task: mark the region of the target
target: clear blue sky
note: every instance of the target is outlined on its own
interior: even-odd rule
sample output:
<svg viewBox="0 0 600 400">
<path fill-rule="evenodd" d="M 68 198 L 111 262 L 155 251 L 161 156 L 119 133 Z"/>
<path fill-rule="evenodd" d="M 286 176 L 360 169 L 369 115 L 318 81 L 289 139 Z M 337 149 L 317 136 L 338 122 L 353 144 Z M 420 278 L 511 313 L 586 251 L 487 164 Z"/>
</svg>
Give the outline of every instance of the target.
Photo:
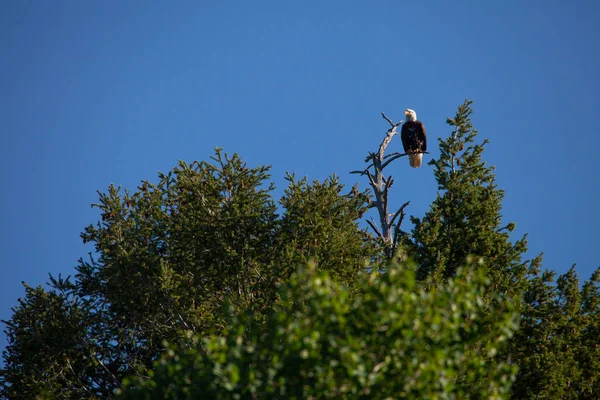
<svg viewBox="0 0 600 400">
<path fill-rule="evenodd" d="M 46 283 L 48 273 L 72 274 L 77 259 L 93 249 L 80 241 L 79 232 L 99 217 L 89 206 L 111 182 L 133 189 L 143 179 L 156 180 L 157 171 L 166 172 L 180 160 L 207 160 L 216 145 L 240 154 L 250 165 L 270 164 L 280 194 L 286 170 L 318 180 L 337 172 L 348 185 L 359 179 L 347 172 L 361 167 L 367 151 L 376 149 L 388 126 L 379 113 L 401 120 L 405 108 L 414 108 L 428 130 L 432 157 L 437 156 L 436 138 L 449 135 L 445 120 L 466 97 L 475 101 L 473 120 L 482 137 L 491 140 L 484 158 L 497 167 L 498 186 L 506 190 L 503 212 L 506 222 L 516 221 L 518 235 L 530 233 L 530 256 L 545 251 L 545 267 L 563 272 L 576 262 L 582 279 L 600 264 L 598 253 L 600 212 L 597 206 L 600 91 L 600 2 L 596 1 L 377 1 L 220 1 L 40 1 L 4 0 L 0 13 L 0 108 L 2 193 L 0 197 L 1 239 L 0 319 L 8 319 L 22 291 L 21 280 L 33 285 Z M 421 217 L 435 196 L 436 187 L 429 165 L 415 171 L 403 159 L 392 168 L 397 184 L 392 194 L 395 203 L 412 200 L 408 212 Z M 391 142 L 399 150 L 400 140 Z"/>
</svg>

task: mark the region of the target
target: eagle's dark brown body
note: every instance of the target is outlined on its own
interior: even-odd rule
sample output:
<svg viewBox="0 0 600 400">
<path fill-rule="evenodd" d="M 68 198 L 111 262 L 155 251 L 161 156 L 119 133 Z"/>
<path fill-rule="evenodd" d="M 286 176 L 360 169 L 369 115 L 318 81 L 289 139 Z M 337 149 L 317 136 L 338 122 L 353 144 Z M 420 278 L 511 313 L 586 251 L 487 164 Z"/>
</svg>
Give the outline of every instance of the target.
<svg viewBox="0 0 600 400">
<path fill-rule="evenodd" d="M 401 138 L 404 150 L 408 155 L 410 164 L 412 167 L 417 168 L 421 166 L 423 154 L 427 149 L 426 131 L 422 123 L 423 122 L 418 121 L 407 121 L 402 125 L 401 134 Z"/>
<path fill-rule="evenodd" d="M 402 124 L 401 134 L 401 138 L 405 153 L 421 152 L 425 152 L 427 148 L 426 137 L 426 131 L 421 121 L 409 121 Z"/>
</svg>

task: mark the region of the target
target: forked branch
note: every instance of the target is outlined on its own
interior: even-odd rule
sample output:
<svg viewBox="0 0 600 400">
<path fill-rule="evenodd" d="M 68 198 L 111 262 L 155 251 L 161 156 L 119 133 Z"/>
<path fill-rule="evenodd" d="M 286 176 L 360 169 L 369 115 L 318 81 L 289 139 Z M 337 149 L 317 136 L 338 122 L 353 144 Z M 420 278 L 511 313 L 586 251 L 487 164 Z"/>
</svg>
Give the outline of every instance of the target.
<svg viewBox="0 0 600 400">
<path fill-rule="evenodd" d="M 388 257 L 391 257 L 395 250 L 397 243 L 396 238 L 399 227 L 404 218 L 404 209 L 410 202 L 405 203 L 395 214 L 388 214 L 389 189 L 393 186 L 394 180 L 391 175 L 386 178 L 383 173 L 384 168 L 397 159 L 407 155 L 396 152 L 386 155 L 385 152 L 393 137 L 398 134 L 397 129 L 404 121 L 400 121 L 395 123 L 382 112 L 381 116 L 391 125 L 381 143 L 377 152 L 369 152 L 365 160 L 368 165 L 364 170 L 357 170 L 349 172 L 355 174 L 366 175 L 373 190 L 374 194 L 374 200 L 370 207 L 376 207 L 379 215 L 379 227 L 373 219 L 367 221 L 368 225 L 373 229 L 375 235 L 383 241 L 385 245 L 385 252 Z"/>
</svg>

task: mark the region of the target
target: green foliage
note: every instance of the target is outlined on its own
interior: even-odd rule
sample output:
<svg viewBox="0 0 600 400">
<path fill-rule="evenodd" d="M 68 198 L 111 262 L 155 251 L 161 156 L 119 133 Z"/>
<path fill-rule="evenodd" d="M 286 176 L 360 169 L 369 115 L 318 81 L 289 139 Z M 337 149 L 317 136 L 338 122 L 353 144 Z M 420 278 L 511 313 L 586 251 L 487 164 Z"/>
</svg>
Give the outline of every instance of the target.
<svg viewBox="0 0 600 400">
<path fill-rule="evenodd" d="M 521 260 L 522 254 L 527 250 L 525 237 L 512 244 L 508 235 L 515 227 L 514 222 L 502 227 L 501 204 L 504 192 L 497 188 L 493 167 L 489 167 L 481 158 L 487 139 L 480 144 L 475 142 L 477 132 L 473 127 L 470 117 L 472 112 L 471 101 L 465 101 L 458 109 L 455 117 L 446 121 L 454 130 L 448 138 L 439 139 L 440 157 L 431 161 L 439 192 L 430 209 L 422 219 L 412 218 L 415 225 L 412 233 L 414 241 L 414 251 L 419 264 L 418 276 L 422 279 L 428 278 L 435 283 L 439 283 L 455 275 L 457 268 L 463 265 L 469 256 L 479 257 L 488 269 L 493 286 L 497 291 L 518 294 L 524 287 L 527 267 Z"/>
<path fill-rule="evenodd" d="M 7 399 L 33 399 L 37 396 L 64 399 L 76 398 L 87 399 L 110 396 L 115 383 L 113 374 L 103 361 L 101 343 L 89 337 L 89 333 L 95 328 L 88 302 L 82 300 L 64 288 L 65 281 L 51 278 L 51 285 L 60 291 L 47 291 L 40 287 L 34 288 L 25 285 L 26 295 L 13 310 L 14 313 L 10 321 L 6 321 L 8 345 L 3 354 L 6 367 L 2 369 L 0 376 L 0 397 Z"/>
<path fill-rule="evenodd" d="M 416 284 L 412 267 L 404 264 L 388 266 L 386 275 L 362 274 L 358 280 L 361 295 L 353 300 L 347 287 L 334 281 L 327 272 L 310 267 L 301 269 L 280 289 L 280 301 L 271 316 L 266 330 L 256 324 L 246 313 L 235 318 L 222 336 L 196 340 L 195 346 L 180 348 L 171 346 L 163 357 L 157 361 L 149 379 L 137 378 L 128 383 L 131 387 L 121 392 L 124 399 L 190 399 L 201 398 L 224 399 L 263 398 L 299 399 L 308 398 L 441 398 L 503 398 L 507 395 L 515 368 L 493 357 L 517 328 L 517 317 L 511 299 L 495 297 L 489 306 L 482 299 L 489 283 L 480 269 L 467 268 L 436 291 L 429 291 Z M 460 377 L 471 385 L 468 394 L 456 381 Z"/>
<path fill-rule="evenodd" d="M 366 197 L 365 193 L 342 194 L 343 187 L 335 175 L 321 183 L 316 181 L 309 185 L 305 178 L 298 180 L 292 175 L 285 177 L 290 184 L 280 202 L 285 211 L 281 219 L 280 232 L 278 236 L 279 245 L 286 255 L 280 262 L 288 267 L 285 276 L 289 276 L 297 264 L 305 264 L 309 259 L 328 270 L 338 280 L 351 284 L 357 273 L 363 270 L 366 262 L 377 250 L 374 243 L 366 233 L 356 234 L 360 231 L 356 221 L 366 210 Z"/>
<path fill-rule="evenodd" d="M 218 150 L 213 164 L 206 162 L 188 164 L 182 163 L 167 175 L 161 174 L 157 185 L 144 182 L 132 196 L 127 190 L 123 195 L 111 185 L 107 194 L 100 194 L 102 223 L 87 227 L 82 239 L 95 242 L 98 260 L 90 262 L 82 262 L 78 268 L 78 284 L 83 295 L 97 297 L 129 328 L 145 335 L 151 331 L 157 334 L 156 338 L 147 337 L 149 347 L 159 346 L 165 336 L 176 330 L 188 329 L 206 332 L 219 329 L 218 315 L 224 298 L 229 295 L 246 304 L 255 299 L 260 291 L 262 269 L 271 267 L 266 249 L 276 231 L 276 207 L 269 193 L 272 187 L 260 188 L 269 177 L 267 167 L 247 168 L 236 154 L 230 160 Z"/>
<path fill-rule="evenodd" d="M 226 324 L 223 306 L 227 302 L 252 313 L 257 321 L 265 321 L 277 296 L 277 283 L 288 279 L 294 265 L 313 256 L 320 268 L 327 269 L 338 279 L 349 282 L 370 257 L 372 245 L 356 222 L 364 205 L 365 196 L 342 194 L 343 187 L 334 176 L 322 183 L 290 180 L 290 185 L 281 201 L 283 216 L 277 215 L 277 202 L 273 199 L 268 166 L 250 168 L 236 155 L 229 157 L 218 150 L 210 162 L 181 163 L 167 174 L 160 174 L 158 183 L 142 182 L 135 192 L 123 191 L 111 185 L 106 193 L 99 193 L 100 222 L 87 227 L 82 234 L 83 241 L 93 243 L 96 251 L 86 260 L 80 260 L 74 280 L 63 281 L 50 292 L 33 292 L 28 289 L 26 297 L 7 325 L 9 344 L 4 355 L 2 390 L 21 395 L 46 391 L 52 396 L 80 397 L 87 393 L 91 397 L 105 398 L 117 388 L 124 376 L 144 373 L 160 355 L 164 339 L 175 344 L 188 343 L 187 331 L 203 335 L 219 334 Z M 64 340 L 54 341 L 52 331 L 35 329 L 35 325 L 41 318 L 44 326 L 64 322 Z M 44 295 L 53 299 L 46 314 L 33 318 Z M 39 348 L 49 348 L 43 366 L 38 364 Z"/>
<path fill-rule="evenodd" d="M 520 370 L 513 388 L 513 397 L 520 398 L 561 399 L 596 399 L 600 393 L 600 269 L 596 270 L 590 279 L 581 286 L 574 268 L 559 277 L 554 285 L 555 273 L 547 271 L 542 273 L 538 268 L 533 273 L 531 284 L 524 297 L 521 326 L 510 346 L 510 355 L 519 361 Z"/>
</svg>

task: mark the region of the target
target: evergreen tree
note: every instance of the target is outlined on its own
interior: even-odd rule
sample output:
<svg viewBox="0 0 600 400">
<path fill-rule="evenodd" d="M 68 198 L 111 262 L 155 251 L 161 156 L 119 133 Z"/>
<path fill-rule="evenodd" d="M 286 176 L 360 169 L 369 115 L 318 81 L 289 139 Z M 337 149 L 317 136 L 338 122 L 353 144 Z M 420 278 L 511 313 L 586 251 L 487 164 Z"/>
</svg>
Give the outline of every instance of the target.
<svg viewBox="0 0 600 400">
<path fill-rule="evenodd" d="M 100 322 L 93 315 L 90 302 L 75 295 L 64 280 L 51 278 L 50 286 L 54 290 L 46 291 L 41 287 L 33 288 L 25 285 L 26 295 L 13 310 L 13 315 L 10 321 L 5 321 L 8 344 L 3 353 L 4 366 L 0 371 L 0 397 L 4 399 L 19 399 L 54 398 L 69 399 L 108 398 L 119 384 L 115 376 L 114 364 L 110 364 L 105 356 L 107 343 L 97 334 Z"/>
<path fill-rule="evenodd" d="M 125 376 L 145 373 L 163 351 L 163 342 L 186 344 L 189 332 L 206 336 L 221 333 L 225 325 L 223 307 L 227 301 L 238 309 L 251 311 L 257 321 L 265 320 L 275 301 L 277 283 L 287 280 L 297 264 L 314 257 L 320 268 L 331 270 L 333 276 L 349 285 L 369 257 L 372 245 L 355 222 L 365 206 L 365 196 L 358 194 L 342 194 L 343 187 L 334 176 L 324 182 L 289 179 L 289 187 L 281 200 L 282 216 L 278 216 L 267 166 L 250 168 L 236 155 L 229 157 L 218 150 L 210 162 L 182 163 L 167 174 L 160 174 L 156 184 L 145 181 L 132 193 L 110 186 L 106 193 L 99 193 L 100 222 L 87 227 L 82 234 L 83 240 L 94 244 L 94 253 L 86 260 L 80 260 L 74 279 L 54 281 L 50 291 L 29 288 L 9 321 L 5 321 L 9 344 L 3 354 L 5 365 L 0 371 L 0 390 L 10 398 L 22 398 L 34 393 L 47 393 L 50 398 L 108 398 Z M 55 340 L 58 333 L 64 340 Z"/>
<path fill-rule="evenodd" d="M 358 273 L 363 270 L 367 262 L 377 250 L 376 244 L 369 235 L 359 229 L 358 220 L 366 210 L 367 195 L 353 190 L 347 194 L 342 193 L 344 187 L 334 175 L 323 182 L 315 181 L 309 184 L 305 178 L 298 180 L 292 175 L 287 175 L 288 187 L 280 201 L 284 211 L 280 223 L 277 247 L 283 251 L 283 257 L 280 261 L 286 280 L 298 265 L 303 265 L 310 261 L 322 268 L 330 271 L 336 280 L 351 286 Z"/>
<path fill-rule="evenodd" d="M 574 267 L 554 281 L 556 274 L 550 271 L 542 272 L 537 266 L 533 271 L 529 287 L 525 294 L 521 312 L 522 316 L 519 330 L 511 342 L 509 353 L 519 366 L 519 372 L 512 390 L 512 397 L 516 399 L 536 398 L 543 399 L 597 399 L 600 395 L 600 269 L 596 270 L 588 281 L 581 286 Z"/>
<path fill-rule="evenodd" d="M 508 233 L 515 229 L 514 222 L 502 226 L 501 205 L 504 192 L 496 187 L 493 167 L 488 167 L 481 157 L 488 140 L 476 144 L 477 131 L 473 128 L 470 117 L 472 110 L 470 101 L 466 101 L 458 110 L 455 117 L 446 121 L 454 128 L 451 137 L 439 140 L 440 158 L 431 162 L 440 192 L 423 219 L 414 218 L 413 241 L 409 246 L 419 263 L 418 276 L 428 285 L 436 286 L 452 277 L 471 255 L 478 258 L 487 270 L 494 292 L 519 299 L 520 328 L 510 343 L 509 349 L 503 356 L 518 367 L 519 371 L 511 396 L 517 399 L 536 398 L 555 399 L 578 398 L 597 398 L 600 393 L 598 379 L 600 352 L 598 271 L 581 289 L 573 268 L 554 283 L 554 272 L 541 272 L 541 255 L 524 263 L 521 258 L 527 249 L 526 236 L 512 244 Z"/>
<path fill-rule="evenodd" d="M 423 218 L 411 218 L 415 226 L 412 231 L 413 241 L 412 251 L 419 263 L 418 275 L 420 279 L 428 279 L 434 284 L 438 284 L 453 276 L 458 268 L 465 265 L 467 258 L 471 256 L 478 257 L 489 272 L 494 289 L 503 293 L 519 294 L 526 286 L 527 265 L 522 260 L 522 256 L 526 249 L 526 237 L 511 244 L 509 234 L 515 227 L 514 222 L 502 226 L 501 202 L 505 193 L 496 187 L 494 167 L 487 166 L 481 157 L 488 140 L 476 144 L 477 131 L 473 127 L 470 117 L 472 113 L 471 101 L 465 101 L 458 109 L 454 118 L 448 118 L 447 123 L 454 128 L 449 138 L 439 139 L 440 158 L 429 161 L 433 168 L 438 187 L 438 195 Z"/>
</svg>

